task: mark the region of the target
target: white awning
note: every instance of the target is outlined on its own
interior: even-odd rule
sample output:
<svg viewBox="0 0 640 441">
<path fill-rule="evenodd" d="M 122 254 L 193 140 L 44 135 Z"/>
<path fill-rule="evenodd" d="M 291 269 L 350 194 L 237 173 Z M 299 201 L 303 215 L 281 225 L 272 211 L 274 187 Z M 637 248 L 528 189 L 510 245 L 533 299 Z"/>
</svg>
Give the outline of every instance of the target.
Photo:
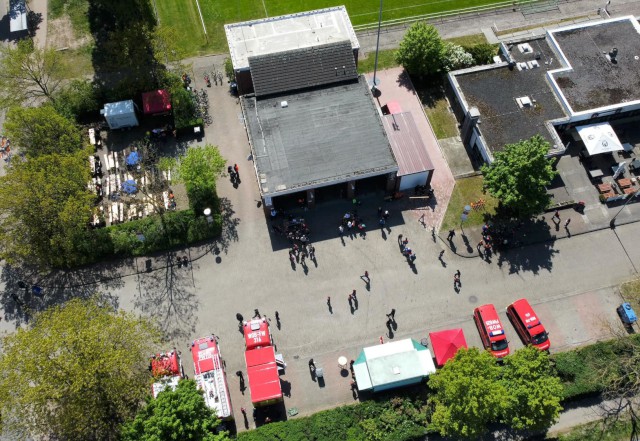
<svg viewBox="0 0 640 441">
<path fill-rule="evenodd" d="M 623 150 L 623 147 L 615 132 L 609 123 L 598 123 L 577 127 L 578 132 L 585 145 L 590 156 L 598 154 Z"/>
</svg>

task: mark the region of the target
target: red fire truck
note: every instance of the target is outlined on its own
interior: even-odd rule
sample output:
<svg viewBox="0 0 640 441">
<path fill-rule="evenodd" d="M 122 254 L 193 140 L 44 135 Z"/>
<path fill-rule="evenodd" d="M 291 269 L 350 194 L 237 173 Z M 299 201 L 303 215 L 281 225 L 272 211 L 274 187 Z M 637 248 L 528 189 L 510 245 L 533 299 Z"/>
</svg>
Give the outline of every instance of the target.
<svg viewBox="0 0 640 441">
<path fill-rule="evenodd" d="M 224 363 L 221 357 L 216 337 L 213 335 L 197 339 L 192 342 L 191 349 L 194 364 L 195 376 L 194 378 L 199 388 L 202 392 L 207 406 L 214 410 L 219 418 L 223 420 L 228 420 L 233 419 L 233 414 L 228 385 L 227 382 Z"/>
<path fill-rule="evenodd" d="M 245 358 L 252 403 L 255 407 L 265 406 L 284 400 L 279 376 L 279 367 L 284 365 L 283 361 L 276 359 L 275 349 L 267 320 L 263 317 L 243 322 L 243 328 L 245 340 Z"/>
<path fill-rule="evenodd" d="M 160 353 L 156 354 L 150 358 L 150 369 L 154 379 L 152 386 L 152 393 L 155 399 L 160 392 L 168 388 L 175 390 L 180 379 L 184 378 L 184 373 L 179 353 L 175 349 L 165 353 Z"/>
</svg>

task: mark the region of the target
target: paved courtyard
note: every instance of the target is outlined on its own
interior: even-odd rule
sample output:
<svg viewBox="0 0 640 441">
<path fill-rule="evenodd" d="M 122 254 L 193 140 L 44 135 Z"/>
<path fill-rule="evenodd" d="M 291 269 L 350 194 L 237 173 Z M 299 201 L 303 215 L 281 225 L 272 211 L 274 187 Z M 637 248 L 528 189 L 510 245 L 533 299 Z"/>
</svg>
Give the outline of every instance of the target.
<svg viewBox="0 0 640 441">
<path fill-rule="evenodd" d="M 388 342 L 385 314 L 395 307 L 398 326 L 392 339 L 425 338 L 429 332 L 454 327 L 462 327 L 469 345 L 481 345 L 471 317 L 474 306 L 492 302 L 500 312 L 516 298 L 528 297 L 551 334 L 552 352 L 606 338 L 606 326 L 619 326 L 614 308 L 620 301 L 615 285 L 632 277 L 640 263 L 640 250 L 628 246 L 640 231 L 637 224 L 544 242 L 510 251 L 490 263 L 474 257 L 456 255 L 418 222 L 419 209 L 406 199 L 384 204 L 381 193 L 365 195 L 360 212 L 374 226 L 377 206 L 382 205 L 392 212 L 387 230 L 372 228 L 364 235 L 337 237 L 337 225 L 342 214 L 351 207 L 347 200 L 318 205 L 317 209 L 301 213 L 309 222 L 317 256 L 317 266 L 310 262 L 308 271 L 290 265 L 285 241 L 272 235 L 262 209 L 239 106 L 224 85 L 209 89 L 214 123 L 206 131 L 206 141 L 218 145 L 228 162 L 239 164 L 242 182 L 236 190 L 227 179 L 219 179 L 218 190 L 224 201 L 225 231 L 214 247 L 208 245 L 177 252 L 194 260 L 188 269 L 171 266 L 172 254 L 135 259 L 91 268 L 41 281 L 44 286 L 104 280 L 99 284 L 58 290 L 65 298 L 97 290 L 123 308 L 154 317 L 162 324 L 173 345 L 182 350 L 188 375 L 193 374 L 187 350 L 192 339 L 211 333 L 219 336 L 237 416 L 240 407 L 251 408 L 249 390 L 241 394 L 235 371 L 244 370 L 243 339 L 237 327 L 236 312 L 249 319 L 256 308 L 270 318 L 275 341 L 287 364 L 284 382 L 286 408 L 297 407 L 302 415 L 354 401 L 349 386 L 350 377 L 343 377 L 336 362 L 340 355 L 354 360 L 364 346 L 378 344 L 379 336 Z M 418 257 L 414 271 L 398 251 L 398 234 L 406 236 Z M 5 312 L 16 318 L 0 322 L 2 331 L 11 331 L 25 319 L 6 302 L 11 294 L 4 288 Z M 326 386 L 321 388 L 310 376 L 307 364 L 310 358 L 325 369 Z M 210 70 L 218 58 L 203 59 L 194 64 L 197 79 L 201 69 Z M 512 350 L 522 346 L 502 311 Z M 356 288 L 359 308 L 351 314 L 346 296 Z M 453 291 L 453 274 L 458 268 L 463 276 L 460 294 Z M 360 277 L 366 269 L 372 277 L 369 291 Z M 3 288 L 12 282 L 10 270 L 3 270 Z M 435 178 L 449 180 L 448 171 L 436 169 Z M 458 249 L 465 247 L 460 233 L 453 240 Z M 281 317 L 281 330 L 275 326 L 275 310 Z M 332 312 L 326 305 L 327 296 L 331 296 Z M 439 252 L 445 249 L 443 264 L 438 259 Z M 238 430 L 243 430 L 242 418 L 238 419 Z M 108 279 L 119 274 L 125 277 Z"/>
</svg>

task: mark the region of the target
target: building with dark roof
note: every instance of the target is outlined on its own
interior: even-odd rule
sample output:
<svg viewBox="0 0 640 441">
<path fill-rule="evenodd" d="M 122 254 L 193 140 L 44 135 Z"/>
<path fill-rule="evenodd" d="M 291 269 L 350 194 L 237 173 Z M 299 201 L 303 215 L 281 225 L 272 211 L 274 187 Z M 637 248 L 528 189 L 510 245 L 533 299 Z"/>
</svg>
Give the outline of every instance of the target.
<svg viewBox="0 0 640 441">
<path fill-rule="evenodd" d="M 551 144 L 551 155 L 563 154 L 566 146 L 567 132 L 584 123 L 594 123 L 635 116 L 640 108 L 640 92 L 636 89 L 640 81 L 640 27 L 634 16 L 578 24 L 548 31 L 545 36 L 512 41 L 501 45 L 501 57 L 492 65 L 476 67 L 450 73 L 449 78 L 461 111 L 463 141 L 488 163 L 492 162 L 494 153 L 501 150 L 504 146 L 540 134 Z"/>
<path fill-rule="evenodd" d="M 356 192 L 381 189 L 392 191 L 398 187 L 398 165 L 379 110 L 365 78 L 358 75 L 356 63 L 359 46 L 344 6 L 225 26 L 240 94 L 240 101 L 258 182 L 265 210 L 270 211 L 276 197 L 284 206 L 288 202 L 303 200 L 312 208 L 318 200 L 328 199 L 338 194 L 352 199 Z M 425 173 L 420 184 L 425 184 L 429 173 Z"/>
<path fill-rule="evenodd" d="M 243 95 L 241 101 L 262 197 L 271 198 L 307 190 L 307 199 L 314 199 L 313 191 L 323 186 L 341 184 L 378 176 L 394 175 L 398 168 L 376 107 L 364 77 L 357 77 L 351 81 L 326 87 L 313 88 L 302 91 L 263 98 L 252 95 Z"/>
</svg>

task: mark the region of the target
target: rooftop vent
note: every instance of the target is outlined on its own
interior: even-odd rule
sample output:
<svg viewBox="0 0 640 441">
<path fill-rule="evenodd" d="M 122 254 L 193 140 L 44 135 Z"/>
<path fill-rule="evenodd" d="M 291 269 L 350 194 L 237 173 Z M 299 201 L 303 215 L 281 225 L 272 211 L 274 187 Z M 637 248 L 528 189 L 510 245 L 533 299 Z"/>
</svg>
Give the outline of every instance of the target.
<svg viewBox="0 0 640 441">
<path fill-rule="evenodd" d="M 532 48 L 529 43 L 523 43 L 518 45 L 518 48 L 521 53 L 529 53 L 533 52 Z"/>
<path fill-rule="evenodd" d="M 524 97 L 520 97 L 516 98 L 516 101 L 521 109 L 524 108 L 529 108 L 533 106 L 533 102 L 529 96 L 522 96 Z"/>
</svg>

